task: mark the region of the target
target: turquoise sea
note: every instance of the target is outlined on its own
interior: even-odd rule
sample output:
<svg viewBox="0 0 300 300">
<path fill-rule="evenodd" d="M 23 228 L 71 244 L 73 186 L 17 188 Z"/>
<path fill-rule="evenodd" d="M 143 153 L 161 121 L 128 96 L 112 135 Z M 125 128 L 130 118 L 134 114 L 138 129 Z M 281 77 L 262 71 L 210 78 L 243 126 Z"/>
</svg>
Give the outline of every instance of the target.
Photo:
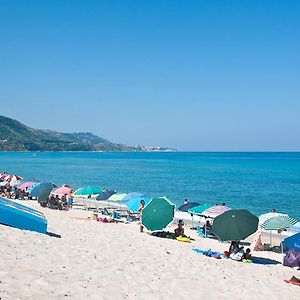
<svg viewBox="0 0 300 300">
<path fill-rule="evenodd" d="M 0 157 L 0 171 L 5 171 L 23 176 L 26 181 L 35 178 L 41 181 L 53 182 L 58 186 L 66 183 L 76 188 L 88 185 L 96 185 L 101 187 L 114 188 L 121 192 L 128 192 L 135 191 L 142 192 L 149 197 L 165 195 L 177 205 L 181 204 L 185 198 L 194 201 L 211 204 L 224 202 L 232 208 L 246 208 L 257 214 L 267 212 L 273 208 L 300 219 L 300 153 L 211 153 L 187 152 L 165 153 L 88 153 L 84 152 L 68 153 L 11 153 L 1 152 Z"/>
</svg>

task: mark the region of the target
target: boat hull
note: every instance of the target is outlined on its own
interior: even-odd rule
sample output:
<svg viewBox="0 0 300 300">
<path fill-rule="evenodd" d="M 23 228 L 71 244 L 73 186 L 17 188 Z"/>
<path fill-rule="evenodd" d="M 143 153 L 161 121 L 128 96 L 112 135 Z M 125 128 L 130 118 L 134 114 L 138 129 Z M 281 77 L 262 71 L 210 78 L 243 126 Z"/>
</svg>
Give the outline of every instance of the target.
<svg viewBox="0 0 300 300">
<path fill-rule="evenodd" d="M 18 203 L 6 198 L 0 197 L 0 223 L 6 225 L 24 230 L 35 231 L 41 233 L 47 233 L 47 221 L 43 213 L 38 211 L 34 209 Z"/>
</svg>

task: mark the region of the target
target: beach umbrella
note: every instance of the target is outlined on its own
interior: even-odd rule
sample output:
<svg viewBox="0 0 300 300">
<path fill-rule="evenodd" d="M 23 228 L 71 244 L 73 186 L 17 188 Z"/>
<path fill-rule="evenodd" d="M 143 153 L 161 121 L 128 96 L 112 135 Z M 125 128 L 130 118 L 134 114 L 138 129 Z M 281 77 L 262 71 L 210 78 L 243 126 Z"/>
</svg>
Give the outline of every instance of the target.
<svg viewBox="0 0 300 300">
<path fill-rule="evenodd" d="M 4 180 L 7 175 L 8 174 L 1 174 L 0 176 L 0 180 Z"/>
<path fill-rule="evenodd" d="M 53 194 L 60 196 L 62 196 L 70 193 L 72 190 L 71 188 L 66 186 L 63 186 L 59 188 L 54 191 Z"/>
<path fill-rule="evenodd" d="M 27 191 L 30 195 L 31 193 L 31 192 L 34 188 L 35 187 L 41 183 L 39 182 L 35 182 L 27 188 Z"/>
<path fill-rule="evenodd" d="M 116 193 L 114 194 L 107 199 L 107 201 L 116 202 L 120 202 L 124 201 L 124 199 L 127 195 L 127 193 Z"/>
<path fill-rule="evenodd" d="M 80 188 L 75 191 L 74 194 L 76 196 L 83 196 L 94 195 L 102 193 L 102 189 L 98 187 L 94 186 L 88 186 L 86 187 Z"/>
<path fill-rule="evenodd" d="M 287 215 L 281 215 L 270 218 L 260 225 L 264 230 L 272 231 L 275 230 L 279 230 L 291 227 L 292 226 L 298 222 L 297 220 Z"/>
<path fill-rule="evenodd" d="M 257 230 L 259 221 L 257 216 L 256 216 L 247 210 L 241 209 L 243 210 L 228 210 L 223 213 L 215 218 L 212 227 L 212 231 L 220 240 L 225 241 L 238 241 L 243 240 L 252 234 Z"/>
<path fill-rule="evenodd" d="M 229 210 L 230 210 L 230 208 L 225 206 L 226 205 L 214 205 L 207 209 L 202 212 L 202 215 L 211 218 L 215 218 L 220 215 Z"/>
<path fill-rule="evenodd" d="M 4 180 L 11 181 L 17 181 L 23 179 L 21 176 L 15 175 L 6 175 L 4 178 Z"/>
<path fill-rule="evenodd" d="M 287 238 L 283 240 L 283 247 L 286 251 L 291 250 L 292 250 L 297 253 L 300 253 L 300 233 L 298 233 L 294 235 Z"/>
<path fill-rule="evenodd" d="M 186 203 L 182 205 L 178 208 L 178 210 L 184 212 L 188 212 L 188 210 L 195 207 L 200 205 L 200 203 L 194 202 L 190 202 Z"/>
<path fill-rule="evenodd" d="M 289 215 L 275 212 L 268 212 L 270 213 L 266 213 L 259 216 L 259 225 L 263 224 L 265 222 L 270 219 L 274 217 L 281 216 L 287 216 Z"/>
<path fill-rule="evenodd" d="M 152 198 L 150 202 L 146 205 L 142 211 L 142 223 L 147 229 L 152 231 L 157 230 L 161 230 L 168 226 L 173 220 L 174 217 L 175 205 L 170 202 L 166 197 L 160 197 L 156 198 Z"/>
<path fill-rule="evenodd" d="M 43 183 L 39 183 L 33 187 L 30 191 L 30 196 L 38 198 L 42 192 L 43 194 L 46 189 L 46 191 L 50 190 L 49 195 L 53 187 L 53 185 L 52 183 L 48 183 L 42 182 Z"/>
<path fill-rule="evenodd" d="M 18 189 L 22 190 L 26 190 L 26 188 L 27 188 L 34 184 L 34 182 L 23 182 L 25 183 L 21 183 L 18 187 Z"/>
<path fill-rule="evenodd" d="M 38 202 L 44 202 L 48 200 L 49 195 L 50 195 L 53 188 L 53 185 L 47 184 L 49 185 L 44 184 L 42 188 L 41 187 L 39 193 L 37 197 Z"/>
<path fill-rule="evenodd" d="M 102 201 L 100 200 L 106 200 L 111 196 L 117 192 L 114 190 L 107 190 L 99 194 L 96 198 L 96 200 Z"/>
<path fill-rule="evenodd" d="M 20 185 L 20 181 L 18 180 L 16 181 L 11 181 L 9 182 L 11 187 L 15 187 Z"/>
<path fill-rule="evenodd" d="M 189 213 L 192 214 L 201 215 L 203 212 L 204 211 L 211 207 L 211 205 L 209 205 L 203 204 L 205 205 L 200 205 L 193 207 L 188 210 Z"/>
<path fill-rule="evenodd" d="M 144 200 L 146 206 L 151 200 L 151 199 L 146 197 L 140 196 L 142 197 L 138 197 L 134 199 L 130 199 L 126 204 L 129 210 L 133 212 L 138 212 L 138 208 L 139 210 L 141 200 Z"/>
<path fill-rule="evenodd" d="M 144 194 L 137 192 L 131 192 L 127 194 L 122 201 L 128 201 L 132 199 L 136 199 L 136 198 L 144 196 L 142 195 Z"/>
</svg>

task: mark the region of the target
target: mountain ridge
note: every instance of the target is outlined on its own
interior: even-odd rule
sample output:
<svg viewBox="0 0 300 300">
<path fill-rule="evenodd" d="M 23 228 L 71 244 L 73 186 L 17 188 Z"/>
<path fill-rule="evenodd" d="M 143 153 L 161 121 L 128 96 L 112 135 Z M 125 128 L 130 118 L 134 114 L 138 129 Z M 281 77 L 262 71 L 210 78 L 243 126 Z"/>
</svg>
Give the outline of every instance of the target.
<svg viewBox="0 0 300 300">
<path fill-rule="evenodd" d="M 18 152 L 43 151 L 96 151 L 111 152 L 115 151 L 122 152 L 135 152 L 140 151 L 144 152 L 151 151 L 177 151 L 174 149 L 158 147 L 135 146 L 131 146 L 123 144 L 113 143 L 106 139 L 89 132 L 83 132 L 65 133 L 48 129 L 35 129 L 27 126 L 19 121 L 4 116 L 0 116 L 0 151 L 14 151 Z"/>
</svg>

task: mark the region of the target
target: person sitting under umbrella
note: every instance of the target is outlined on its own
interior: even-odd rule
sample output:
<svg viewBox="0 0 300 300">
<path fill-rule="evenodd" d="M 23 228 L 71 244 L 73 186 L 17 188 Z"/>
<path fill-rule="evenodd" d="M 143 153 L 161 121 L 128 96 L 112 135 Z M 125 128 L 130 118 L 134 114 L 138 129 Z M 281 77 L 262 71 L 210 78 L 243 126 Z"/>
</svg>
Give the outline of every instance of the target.
<svg viewBox="0 0 300 300">
<path fill-rule="evenodd" d="M 211 233 L 212 226 L 209 220 L 206 220 L 206 222 L 202 228 L 203 234 L 206 236 Z"/>
</svg>

